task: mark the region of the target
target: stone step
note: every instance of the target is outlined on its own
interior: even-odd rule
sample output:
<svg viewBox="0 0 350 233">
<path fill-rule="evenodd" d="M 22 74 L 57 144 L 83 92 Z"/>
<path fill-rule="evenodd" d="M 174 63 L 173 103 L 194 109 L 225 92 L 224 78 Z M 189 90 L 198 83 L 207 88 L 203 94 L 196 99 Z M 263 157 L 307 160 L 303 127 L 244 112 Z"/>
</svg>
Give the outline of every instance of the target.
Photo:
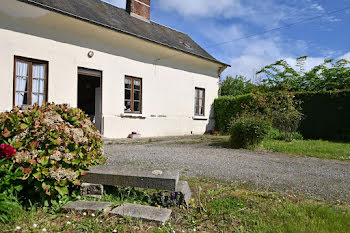
<svg viewBox="0 0 350 233">
<path fill-rule="evenodd" d="M 176 192 L 178 192 L 182 194 L 184 198 L 184 200 L 187 206 L 189 205 L 189 201 L 190 201 L 192 197 L 192 193 L 189 185 L 188 182 L 184 181 L 178 181 L 177 185 Z"/>
<path fill-rule="evenodd" d="M 69 203 L 63 207 L 64 210 L 83 211 L 104 211 L 108 209 L 108 208 L 113 204 L 109 202 L 105 202 L 87 201 L 77 201 Z"/>
<path fill-rule="evenodd" d="M 125 187 L 130 187 L 151 189 L 171 191 L 176 191 L 179 178 L 179 171 L 169 171 L 151 170 L 134 168 L 130 168 L 114 166 L 106 166 L 105 165 L 91 168 L 86 175 L 82 177 L 82 181 L 85 183 L 97 184 L 114 186 Z"/>
<path fill-rule="evenodd" d="M 112 203 L 106 202 L 80 201 L 76 201 L 68 204 L 63 207 L 64 210 L 71 211 L 104 211 L 105 213 L 112 214 L 123 217 L 128 217 L 157 222 L 163 224 L 168 221 L 170 217 L 172 212 L 171 210 L 162 208 L 147 206 L 132 204 L 124 204 L 121 206 L 115 208 L 111 208 Z"/>
<path fill-rule="evenodd" d="M 158 222 L 163 224 L 167 222 L 169 219 L 171 215 L 172 211 L 168 209 L 161 208 L 148 206 L 144 206 L 135 204 L 131 204 L 127 203 L 112 210 L 110 213 L 120 216 L 124 217 L 128 217 Z"/>
</svg>

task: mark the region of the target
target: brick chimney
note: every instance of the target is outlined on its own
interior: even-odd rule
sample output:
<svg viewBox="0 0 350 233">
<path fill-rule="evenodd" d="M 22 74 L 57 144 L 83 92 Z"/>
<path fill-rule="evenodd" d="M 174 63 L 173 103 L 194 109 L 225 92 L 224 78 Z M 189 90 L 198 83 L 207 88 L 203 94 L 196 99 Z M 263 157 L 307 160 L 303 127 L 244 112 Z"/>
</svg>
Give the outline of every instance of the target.
<svg viewBox="0 0 350 233">
<path fill-rule="evenodd" d="M 148 22 L 150 22 L 150 12 L 151 0 L 127 0 L 126 5 L 126 9 L 128 13 L 132 16 L 145 21 Z"/>
</svg>

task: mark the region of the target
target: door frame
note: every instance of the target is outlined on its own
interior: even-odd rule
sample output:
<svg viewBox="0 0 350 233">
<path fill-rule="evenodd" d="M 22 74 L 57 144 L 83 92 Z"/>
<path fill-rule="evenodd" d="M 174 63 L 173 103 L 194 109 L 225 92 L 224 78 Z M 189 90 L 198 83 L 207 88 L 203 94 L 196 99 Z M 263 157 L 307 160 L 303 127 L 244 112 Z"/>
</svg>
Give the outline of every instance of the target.
<svg viewBox="0 0 350 233">
<path fill-rule="evenodd" d="M 78 108 L 78 104 L 79 100 L 78 101 L 79 93 L 79 75 L 83 75 L 101 79 L 100 80 L 100 86 L 101 90 L 100 97 L 100 114 L 99 112 L 100 118 L 100 123 L 99 128 L 100 126 L 100 132 L 102 136 L 104 132 L 104 122 L 102 110 L 103 108 L 103 71 L 101 70 L 92 69 L 79 66 L 77 70 L 77 106 Z"/>
</svg>

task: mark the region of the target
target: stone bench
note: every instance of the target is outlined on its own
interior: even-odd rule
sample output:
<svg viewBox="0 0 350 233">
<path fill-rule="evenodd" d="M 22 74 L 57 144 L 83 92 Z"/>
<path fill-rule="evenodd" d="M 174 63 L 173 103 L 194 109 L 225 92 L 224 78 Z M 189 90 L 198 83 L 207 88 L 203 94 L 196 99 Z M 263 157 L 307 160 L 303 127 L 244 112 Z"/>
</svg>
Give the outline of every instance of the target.
<svg viewBox="0 0 350 233">
<path fill-rule="evenodd" d="M 126 187 L 131 187 L 140 188 L 161 190 L 172 191 L 176 191 L 177 186 L 179 179 L 179 171 L 161 171 L 157 170 L 155 171 L 143 169 L 130 168 L 114 166 L 97 166 L 89 170 L 86 175 L 82 177 L 82 181 L 85 183 L 97 184 L 113 186 Z"/>
<path fill-rule="evenodd" d="M 114 166 L 98 166 L 89 170 L 86 175 L 82 177 L 83 184 L 81 186 L 82 195 L 98 198 L 102 197 L 104 189 L 103 185 L 123 187 L 130 187 L 159 190 L 175 192 L 182 194 L 187 205 L 192 196 L 190 188 L 186 181 L 179 181 L 179 171 L 165 171 L 144 169 L 130 168 Z"/>
</svg>

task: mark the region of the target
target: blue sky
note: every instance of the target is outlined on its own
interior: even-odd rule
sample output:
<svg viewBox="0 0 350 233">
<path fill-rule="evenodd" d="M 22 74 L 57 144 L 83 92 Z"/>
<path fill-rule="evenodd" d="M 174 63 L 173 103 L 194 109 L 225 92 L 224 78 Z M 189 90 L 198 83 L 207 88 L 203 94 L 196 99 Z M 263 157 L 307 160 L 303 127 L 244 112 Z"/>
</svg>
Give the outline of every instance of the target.
<svg viewBox="0 0 350 233">
<path fill-rule="evenodd" d="M 306 68 L 320 64 L 326 58 L 345 58 L 350 60 L 350 10 L 344 11 L 301 24 L 246 39 L 236 40 L 274 28 L 298 22 L 304 19 L 320 15 L 343 8 L 350 7 L 350 0 L 267 0 L 261 1 L 251 0 L 152 0 L 151 20 L 189 34 L 192 38 L 216 58 L 233 66 L 226 70 L 224 75 L 243 75 L 250 79 L 256 79 L 255 72 L 264 66 L 280 59 L 285 59 L 293 65 L 297 57 L 306 55 L 310 57 Z M 103 0 L 125 9 L 125 0 Z M 236 41 L 216 46 L 218 43 L 235 40 Z"/>
</svg>

